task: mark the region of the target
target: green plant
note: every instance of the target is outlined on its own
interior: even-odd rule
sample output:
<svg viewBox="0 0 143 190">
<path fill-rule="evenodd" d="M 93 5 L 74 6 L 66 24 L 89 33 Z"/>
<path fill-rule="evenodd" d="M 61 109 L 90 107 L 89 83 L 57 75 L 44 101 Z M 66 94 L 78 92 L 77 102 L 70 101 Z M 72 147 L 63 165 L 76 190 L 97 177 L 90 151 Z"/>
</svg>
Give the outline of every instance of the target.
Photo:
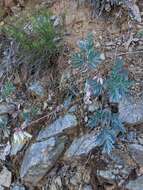
<svg viewBox="0 0 143 190">
<path fill-rule="evenodd" d="M 76 69 L 77 67 L 83 70 L 84 68 L 84 70 L 88 69 L 92 69 L 96 68 L 97 65 L 102 62 L 103 58 L 101 53 L 95 51 L 94 46 L 94 40 L 92 34 L 89 34 L 85 40 L 81 40 L 78 42 L 79 52 L 73 54 L 71 58 L 72 64 Z"/>
<path fill-rule="evenodd" d="M 38 115 L 38 113 L 40 109 L 39 107 L 35 106 L 31 106 L 31 108 L 27 110 L 24 110 L 22 113 L 22 119 L 27 122 L 31 121 L 31 119 L 37 115 Z"/>
<path fill-rule="evenodd" d="M 8 81 L 10 82 L 6 82 L 1 90 L 1 94 L 2 98 L 6 98 L 13 94 L 14 93 L 16 89 L 12 82 Z"/>
<path fill-rule="evenodd" d="M 4 28 L 4 32 L 9 36 L 16 40 L 17 43 L 19 43 L 23 53 L 25 52 L 30 55 L 31 59 L 37 60 L 44 61 L 50 61 L 50 58 L 56 56 L 57 52 L 59 51 L 59 47 L 56 45 L 59 44 L 55 42 L 55 39 L 60 36 L 60 32 L 54 28 L 53 24 L 51 20 L 51 14 L 44 10 L 41 10 L 41 11 L 31 14 L 31 16 L 27 17 L 21 18 L 13 24 L 9 24 Z"/>
<path fill-rule="evenodd" d="M 95 145 L 102 147 L 102 151 L 109 154 L 112 150 L 115 145 L 116 140 L 119 133 L 125 134 L 125 129 L 123 123 L 119 117 L 118 108 L 118 104 L 123 97 L 128 93 L 129 88 L 132 84 L 128 77 L 128 72 L 127 68 L 124 64 L 123 60 L 119 58 L 117 60 L 111 71 L 108 75 L 103 77 L 99 71 L 100 69 L 100 65 L 102 61 L 101 57 L 103 57 L 101 53 L 95 51 L 93 37 L 90 33 L 85 40 L 79 41 L 78 45 L 79 51 L 75 53 L 71 56 L 71 61 L 74 68 L 79 69 L 80 72 L 86 73 L 86 78 L 84 92 L 84 102 L 87 106 L 92 104 L 93 100 L 97 100 L 99 107 L 98 105 L 93 113 L 89 113 L 88 122 L 87 126 L 91 128 L 95 128 L 100 127 L 100 130 L 97 136 L 97 141 L 96 139 Z M 94 77 L 93 73 L 97 73 Z M 114 106 L 117 109 L 113 109 Z"/>
<path fill-rule="evenodd" d="M 137 32 L 136 37 L 141 38 L 143 37 L 143 29 L 141 30 L 140 30 Z"/>
</svg>

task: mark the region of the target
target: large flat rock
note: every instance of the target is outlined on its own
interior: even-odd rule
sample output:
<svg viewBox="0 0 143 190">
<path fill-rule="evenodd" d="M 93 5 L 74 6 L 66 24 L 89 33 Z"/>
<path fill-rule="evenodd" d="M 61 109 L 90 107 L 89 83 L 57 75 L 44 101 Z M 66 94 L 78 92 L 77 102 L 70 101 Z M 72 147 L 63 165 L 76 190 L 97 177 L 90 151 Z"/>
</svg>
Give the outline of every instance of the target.
<svg viewBox="0 0 143 190">
<path fill-rule="evenodd" d="M 130 97 L 128 98 L 124 98 L 119 104 L 119 109 L 120 117 L 124 123 L 125 122 L 127 124 L 131 125 L 135 125 L 143 123 L 143 98 L 138 99 L 132 98 L 134 97 Z"/>
<path fill-rule="evenodd" d="M 37 141 L 40 141 L 44 139 L 50 138 L 50 137 L 62 134 L 65 132 L 74 128 L 77 126 L 77 120 L 75 115 L 71 114 L 66 114 L 65 116 L 61 117 L 53 122 L 53 123 L 48 126 L 44 129 L 41 130 L 37 138 Z"/>
<path fill-rule="evenodd" d="M 0 105 L 0 115 L 9 114 L 13 113 L 15 111 L 16 107 L 14 104 L 11 104 L 3 103 L 1 104 Z"/>
<path fill-rule="evenodd" d="M 42 142 L 38 142 L 31 145 L 27 150 L 24 157 L 20 171 L 20 176 L 22 180 L 35 186 L 44 175 L 54 166 L 56 162 L 63 152 L 65 147 L 66 138 L 62 137 L 60 138 L 56 138 L 52 137 Z"/>
<path fill-rule="evenodd" d="M 143 146 L 138 144 L 131 144 L 127 146 L 129 147 L 128 148 L 131 155 L 137 164 L 141 167 L 143 167 Z"/>
<path fill-rule="evenodd" d="M 97 146 L 95 142 L 96 142 L 97 135 L 93 134 L 87 134 L 83 136 L 75 139 L 72 143 L 68 150 L 65 153 L 64 157 L 68 159 L 74 158 L 75 157 L 79 157 L 85 155 L 83 156 L 87 156 L 90 151 L 92 150 Z"/>
<path fill-rule="evenodd" d="M 0 173 L 0 186 L 3 186 L 9 188 L 11 184 L 12 176 L 11 172 L 5 167 L 4 167 Z"/>
<path fill-rule="evenodd" d="M 122 151 L 119 149 L 115 149 L 117 150 L 114 150 L 108 159 L 105 157 L 104 163 L 108 161 L 108 163 L 106 167 L 101 169 L 97 170 L 97 176 L 101 184 L 110 184 L 114 185 L 116 184 L 120 184 L 120 182 L 124 182 L 128 177 L 132 171 L 136 166 L 132 159 L 127 151 Z M 104 157 L 103 158 L 104 160 Z"/>
<path fill-rule="evenodd" d="M 143 190 L 143 176 L 142 176 L 138 177 L 138 178 L 134 180 L 130 180 L 128 184 L 126 185 L 126 189 L 129 190 Z"/>
</svg>

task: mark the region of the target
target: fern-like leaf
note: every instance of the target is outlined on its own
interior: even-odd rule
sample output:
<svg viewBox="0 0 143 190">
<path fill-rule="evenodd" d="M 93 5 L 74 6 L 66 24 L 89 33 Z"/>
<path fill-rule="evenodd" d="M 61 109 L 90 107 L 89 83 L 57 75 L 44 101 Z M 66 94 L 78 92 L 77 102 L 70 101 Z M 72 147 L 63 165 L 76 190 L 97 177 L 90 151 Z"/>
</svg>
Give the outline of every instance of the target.
<svg viewBox="0 0 143 190">
<path fill-rule="evenodd" d="M 128 80 L 128 72 L 126 68 L 125 69 L 123 62 L 124 64 L 123 60 L 119 59 L 117 59 L 116 62 L 115 66 L 113 68 L 110 76 L 108 80 L 107 78 L 106 85 L 106 87 L 108 91 L 109 94 L 110 102 L 119 102 L 128 92 L 129 87 L 131 86 L 132 82 Z"/>
<path fill-rule="evenodd" d="M 113 134 L 111 130 L 104 128 L 106 129 L 103 129 L 97 137 L 96 142 L 95 142 L 97 146 L 102 147 L 102 152 L 105 153 L 109 154 L 111 153 L 115 143 L 116 139 L 115 135 Z"/>
</svg>

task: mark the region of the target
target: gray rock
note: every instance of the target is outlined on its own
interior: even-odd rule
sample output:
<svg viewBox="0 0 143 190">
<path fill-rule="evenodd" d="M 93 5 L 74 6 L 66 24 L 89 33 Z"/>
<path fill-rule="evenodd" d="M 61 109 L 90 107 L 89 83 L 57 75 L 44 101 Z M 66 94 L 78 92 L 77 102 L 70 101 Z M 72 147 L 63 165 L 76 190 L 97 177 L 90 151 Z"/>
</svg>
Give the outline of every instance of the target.
<svg viewBox="0 0 143 190">
<path fill-rule="evenodd" d="M 122 151 L 117 149 L 112 152 L 112 154 L 109 160 L 108 159 L 106 160 L 103 162 L 107 162 L 108 163 L 107 166 L 105 169 L 98 170 L 97 172 L 97 176 L 101 184 L 102 184 L 106 183 L 116 185 L 114 184 L 119 184 L 125 180 L 126 179 L 127 179 L 131 172 L 136 166 L 132 159 L 128 153 L 129 152 Z M 103 159 L 105 159 L 104 156 Z"/>
<path fill-rule="evenodd" d="M 11 148 L 10 142 L 8 140 L 7 144 L 1 144 L 0 147 L 0 160 L 6 161 L 4 160 L 6 160 L 6 156 L 8 156 L 10 152 Z"/>
<path fill-rule="evenodd" d="M 88 111 L 90 112 L 94 112 L 99 109 L 100 105 L 98 101 L 93 101 L 92 104 L 91 103 L 88 107 Z"/>
<path fill-rule="evenodd" d="M 5 74 L 6 70 L 2 64 L 0 64 L 0 80 L 4 74 Z"/>
<path fill-rule="evenodd" d="M 66 159 L 69 158 L 79 157 L 83 155 L 88 155 L 89 152 L 96 147 L 96 143 L 95 143 L 97 136 L 94 134 L 87 134 L 74 140 L 68 150 L 66 151 L 65 156 Z"/>
<path fill-rule="evenodd" d="M 56 27 L 61 25 L 61 18 L 58 16 L 57 16 L 54 21 L 53 26 Z"/>
<path fill-rule="evenodd" d="M 83 188 L 83 190 L 93 190 L 92 186 L 90 185 L 84 185 Z"/>
<path fill-rule="evenodd" d="M 127 141 L 131 143 L 136 143 L 137 141 L 137 136 L 136 132 L 132 131 L 130 131 L 129 133 L 128 131 L 127 137 Z"/>
<path fill-rule="evenodd" d="M 8 119 L 8 114 L 4 114 L 6 115 L 0 115 L 0 138 L 10 137 L 9 136 L 10 132 L 8 128 L 7 129 Z"/>
<path fill-rule="evenodd" d="M 130 144 L 129 146 L 128 144 L 129 151 L 131 154 L 131 155 L 135 161 L 135 162 L 139 164 L 139 166 L 143 167 L 143 146 L 138 144 Z"/>
<path fill-rule="evenodd" d="M 63 137 L 59 138 L 55 138 L 53 137 L 46 140 L 42 142 L 39 142 L 32 144 L 26 152 L 24 157 L 20 171 L 20 176 L 23 181 L 33 184 L 35 186 L 39 181 L 46 173 L 50 171 L 50 169 L 54 166 L 56 162 L 63 152 L 65 147 L 66 140 L 67 139 Z"/>
<path fill-rule="evenodd" d="M 32 94 L 40 97 L 44 97 L 45 95 L 45 90 L 42 85 L 38 82 L 33 83 L 28 89 L 29 89 L 29 90 Z"/>
<path fill-rule="evenodd" d="M 9 187 L 10 187 L 11 183 L 12 175 L 10 171 L 5 167 L 4 167 L 0 173 L 0 186 Z"/>
<path fill-rule="evenodd" d="M 14 183 L 16 184 L 12 184 L 10 190 L 25 190 L 25 187 L 22 185 L 18 183 Z"/>
<path fill-rule="evenodd" d="M 9 104 L 4 103 L 0 104 L 0 115 L 11 114 L 15 111 L 16 107 L 14 104 Z"/>
<path fill-rule="evenodd" d="M 57 17 L 56 15 L 52 15 L 50 18 L 51 21 L 55 21 Z"/>
<path fill-rule="evenodd" d="M 138 177 L 137 179 L 129 181 L 130 182 L 126 185 L 126 189 L 131 190 L 142 190 L 143 188 L 143 176 Z"/>
<path fill-rule="evenodd" d="M 26 145 L 23 143 L 18 143 L 20 144 L 12 143 L 12 146 L 10 154 L 11 156 L 16 155 L 19 151 L 23 150 L 21 149 Z"/>
<path fill-rule="evenodd" d="M 58 190 L 59 188 L 60 187 L 56 187 L 58 186 L 54 183 L 53 182 L 49 189 L 50 190 Z"/>
<path fill-rule="evenodd" d="M 107 170 L 99 170 L 97 173 L 97 175 L 100 181 L 100 183 L 105 183 L 114 184 L 116 181 L 116 172 L 118 172 L 113 169 L 108 168 Z"/>
<path fill-rule="evenodd" d="M 0 190 L 4 190 L 4 187 L 0 186 Z"/>
<path fill-rule="evenodd" d="M 130 98 L 130 100 L 126 98 L 124 100 L 119 103 L 119 109 L 120 117 L 122 120 L 124 122 L 131 125 L 141 124 L 143 121 L 143 98 L 141 98 L 137 100 L 134 98 Z"/>
<path fill-rule="evenodd" d="M 72 96 L 70 96 L 64 101 L 63 105 L 65 110 L 66 109 L 69 109 L 68 112 L 71 113 L 75 113 L 77 109 L 77 105 L 73 105 L 71 108 L 70 105 L 71 105 L 72 101 Z M 68 108 L 70 107 L 70 109 Z"/>
<path fill-rule="evenodd" d="M 42 139 L 46 139 L 53 136 L 63 134 L 63 133 L 76 127 L 77 125 L 77 121 L 76 116 L 71 114 L 68 114 L 63 117 L 61 117 L 55 121 L 49 126 L 42 130 L 40 132 L 37 138 L 37 141 L 41 141 Z"/>
<path fill-rule="evenodd" d="M 143 134 L 142 133 L 138 135 L 138 140 L 141 145 L 143 145 Z"/>
</svg>

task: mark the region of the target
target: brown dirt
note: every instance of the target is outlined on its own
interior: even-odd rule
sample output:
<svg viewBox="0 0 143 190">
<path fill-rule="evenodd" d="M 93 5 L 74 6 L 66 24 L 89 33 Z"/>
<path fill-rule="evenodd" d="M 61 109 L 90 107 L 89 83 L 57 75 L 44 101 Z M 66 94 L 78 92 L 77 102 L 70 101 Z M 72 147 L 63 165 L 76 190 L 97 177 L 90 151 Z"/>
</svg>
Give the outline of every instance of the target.
<svg viewBox="0 0 143 190">
<path fill-rule="evenodd" d="M 143 28 L 143 24 L 136 23 L 129 18 L 126 14 L 126 11 L 121 8 L 116 8 L 118 9 L 112 11 L 110 14 L 106 14 L 99 18 L 91 18 L 91 12 L 90 7 L 86 7 L 84 6 L 77 8 L 77 4 L 75 1 L 67 0 L 56 1 L 50 10 L 56 15 L 63 15 L 65 19 L 65 26 L 66 30 L 69 35 L 67 35 L 66 40 L 71 51 L 76 48 L 77 40 L 86 36 L 88 32 L 92 32 L 94 35 L 96 48 L 101 51 L 105 54 L 106 60 L 104 65 L 105 70 L 109 70 L 112 64 L 117 56 L 122 56 L 128 66 L 130 71 L 131 77 L 135 82 L 134 90 L 140 95 L 140 93 L 143 89 L 142 81 L 143 77 L 142 73 L 143 71 L 143 39 L 140 39 L 140 41 L 135 42 L 134 39 L 137 32 Z M 143 4 L 139 0 L 141 11 L 143 10 Z"/>
</svg>

